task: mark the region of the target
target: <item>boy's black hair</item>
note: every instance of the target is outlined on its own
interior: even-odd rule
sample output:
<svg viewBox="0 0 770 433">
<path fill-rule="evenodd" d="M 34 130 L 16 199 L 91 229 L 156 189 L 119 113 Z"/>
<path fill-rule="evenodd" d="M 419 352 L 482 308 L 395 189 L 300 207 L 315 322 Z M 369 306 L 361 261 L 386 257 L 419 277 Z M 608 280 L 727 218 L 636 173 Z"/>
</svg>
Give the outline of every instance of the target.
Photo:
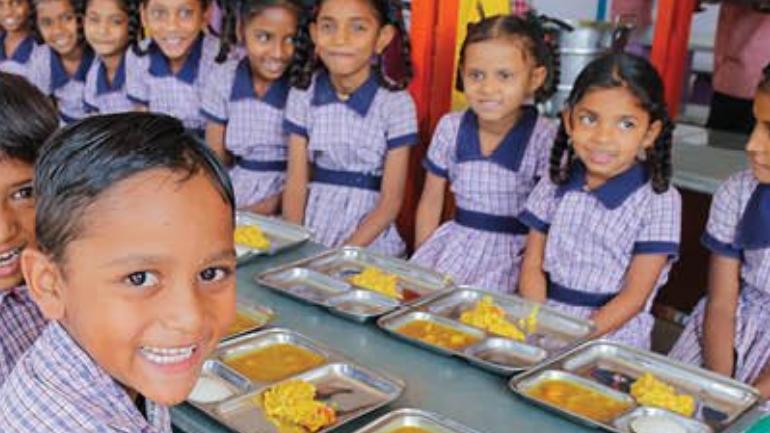
<svg viewBox="0 0 770 433">
<path fill-rule="evenodd" d="M 141 23 L 140 6 L 139 0 L 116 0 L 123 11 L 128 17 L 128 45 L 136 55 L 140 53 L 139 43 L 142 37 L 143 28 Z M 92 0 L 84 0 L 84 14 Z"/>
<path fill-rule="evenodd" d="M 125 179 L 150 170 L 163 169 L 182 174 L 185 180 L 199 173 L 205 174 L 220 193 L 225 202 L 234 210 L 234 195 L 228 174 L 215 155 L 206 144 L 187 132 L 180 121 L 168 115 L 133 112 L 91 117 L 75 123 L 59 131 L 46 142 L 36 167 L 34 186 L 37 195 L 36 224 L 37 241 L 41 249 L 58 263 L 64 263 L 66 246 L 81 235 L 83 218 L 87 210 L 104 192 Z"/>
<path fill-rule="evenodd" d="M 11 158 L 33 165 L 37 159 L 38 151 L 48 137 L 55 132 L 58 127 L 58 114 L 50 99 L 45 96 L 34 86 L 21 76 L 0 72 L 0 127 L 0 159 Z"/>
<path fill-rule="evenodd" d="M 765 92 L 770 92 L 770 63 L 768 63 L 763 70 L 761 79 L 759 84 L 758 89 Z"/>
<path fill-rule="evenodd" d="M 297 17 L 298 24 L 303 21 L 304 7 L 301 1 L 297 0 L 231 0 L 223 2 L 220 6 L 222 9 L 222 30 L 220 36 L 220 50 L 216 59 L 217 63 L 222 63 L 227 60 L 232 47 L 236 45 L 238 40 L 237 33 L 238 21 L 244 23 L 256 16 L 266 9 L 272 7 L 283 7 L 293 12 Z"/>
<path fill-rule="evenodd" d="M 651 180 L 654 191 L 658 193 L 665 192 L 669 187 L 672 170 L 671 159 L 671 148 L 674 125 L 669 116 L 665 102 L 664 87 L 662 80 L 655 68 L 644 58 L 631 54 L 619 52 L 612 52 L 599 57 L 584 68 L 578 76 L 566 103 L 565 110 L 572 110 L 586 94 L 594 90 L 623 87 L 629 90 L 637 99 L 642 108 L 649 113 L 651 123 L 659 120 L 662 124 L 661 131 L 653 146 L 647 150 L 645 164 L 647 172 L 651 174 Z M 562 184 L 567 181 L 577 157 L 568 137 L 563 118 L 551 152 L 549 173 L 553 183 Z"/>
<path fill-rule="evenodd" d="M 413 67 L 411 57 L 411 50 L 408 33 L 403 18 L 403 6 L 401 0 L 366 0 L 376 12 L 381 25 L 393 25 L 401 38 L 394 38 L 391 44 L 399 42 L 401 50 L 401 59 L 403 66 L 403 77 L 399 80 L 394 80 L 386 74 L 381 56 L 377 56 L 376 62 L 374 66 L 379 83 L 388 90 L 402 90 L 407 87 L 413 76 Z M 300 24 L 295 46 L 295 57 L 290 70 L 291 83 L 295 87 L 302 89 L 307 89 L 317 68 L 324 66 L 316 58 L 314 45 L 310 36 L 309 29 L 310 23 L 314 21 L 324 0 L 312 0 L 310 5 L 311 13 L 305 14 Z"/>
<path fill-rule="evenodd" d="M 461 46 L 457 70 L 456 89 L 461 92 L 465 91 L 462 76 L 462 70 L 464 65 L 466 48 L 471 44 L 499 38 L 509 38 L 520 41 L 526 57 L 533 60 L 536 66 L 545 67 L 547 72 L 545 81 L 535 94 L 536 101 L 541 102 L 547 100 L 553 93 L 559 80 L 556 64 L 555 44 L 548 41 L 543 23 L 540 18 L 530 11 L 523 16 L 507 15 L 498 15 L 486 18 L 476 23 L 469 23 L 467 27 L 467 34 Z"/>
</svg>

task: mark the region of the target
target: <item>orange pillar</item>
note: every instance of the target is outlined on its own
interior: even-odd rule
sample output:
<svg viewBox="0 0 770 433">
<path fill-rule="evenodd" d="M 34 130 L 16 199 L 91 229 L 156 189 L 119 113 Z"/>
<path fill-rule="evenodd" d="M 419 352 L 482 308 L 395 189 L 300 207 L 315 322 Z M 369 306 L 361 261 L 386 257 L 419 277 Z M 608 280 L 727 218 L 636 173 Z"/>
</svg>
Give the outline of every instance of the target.
<svg viewBox="0 0 770 433">
<path fill-rule="evenodd" d="M 413 148 L 410 159 L 404 198 L 401 211 L 398 220 L 399 231 L 409 246 L 413 245 L 415 215 L 424 180 L 424 172 L 421 162 L 426 152 L 435 123 L 431 121 L 431 111 L 433 104 L 432 86 L 434 71 L 434 54 L 437 36 L 437 23 L 440 10 L 444 11 L 444 0 L 422 0 L 412 2 L 410 37 L 410 42 L 412 49 L 412 59 L 414 67 L 414 77 L 410 85 L 409 89 L 416 103 L 419 129 L 420 133 L 420 143 Z M 443 2 L 439 9 L 439 1 Z"/>
<path fill-rule="evenodd" d="M 678 113 L 682 91 L 683 76 L 686 65 L 692 18 L 696 4 L 696 0 L 658 0 L 658 10 L 651 56 L 651 60 L 661 75 L 665 84 L 666 100 L 672 119 Z"/>
</svg>

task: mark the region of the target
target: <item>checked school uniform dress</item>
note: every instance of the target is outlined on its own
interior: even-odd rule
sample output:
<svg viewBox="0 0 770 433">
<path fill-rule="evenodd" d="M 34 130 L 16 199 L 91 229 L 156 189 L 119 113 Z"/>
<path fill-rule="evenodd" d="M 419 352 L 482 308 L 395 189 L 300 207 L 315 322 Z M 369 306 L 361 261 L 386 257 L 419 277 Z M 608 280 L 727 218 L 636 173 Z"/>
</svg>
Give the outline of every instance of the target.
<svg viewBox="0 0 770 433">
<path fill-rule="evenodd" d="M 84 48 L 82 59 L 75 73 L 70 76 L 65 69 L 59 54 L 47 46 L 43 46 L 40 50 L 36 50 L 35 55 L 31 61 L 30 80 L 35 85 L 45 94 L 52 97 L 56 102 L 62 124 L 68 124 L 87 117 L 84 101 L 84 93 L 86 76 L 94 58 L 93 52 L 89 47 Z"/>
<path fill-rule="evenodd" d="M 455 197 L 457 207 L 454 219 L 441 225 L 412 256 L 412 262 L 452 275 L 456 283 L 504 293 L 511 293 L 515 290 L 528 228 L 516 218 L 523 210 L 528 196 L 548 167 L 549 154 L 556 132 L 554 123 L 539 115 L 534 107 L 528 106 L 523 109 L 519 122 L 511 128 L 498 147 L 488 156 L 482 155 L 476 114 L 469 110 L 444 115 L 438 125 L 424 163 L 428 171 L 447 180 Z"/>
<path fill-rule="evenodd" d="M 245 58 L 238 62 L 232 62 L 215 66 L 204 91 L 201 113 L 210 121 L 226 126 L 225 146 L 235 157 L 234 165 L 230 171 L 236 198 L 236 205 L 240 208 L 255 204 L 281 193 L 285 185 L 288 149 L 287 144 L 288 136 L 283 129 L 284 110 L 290 87 L 286 79 L 280 79 L 272 83 L 264 95 L 259 98 L 254 89 L 249 59 Z"/>
<path fill-rule="evenodd" d="M 610 302 L 623 288 L 627 271 L 634 256 L 638 254 L 657 254 L 669 256 L 668 264 L 664 268 L 643 310 L 620 328 L 606 336 L 610 339 L 641 348 L 650 348 L 650 331 L 655 320 L 649 311 L 657 290 L 666 282 L 671 265 L 678 253 L 681 233 L 681 198 L 677 190 L 671 187 L 665 192 L 658 194 L 653 190 L 645 169 L 641 164 L 636 164 L 591 192 L 585 188 L 586 170 L 580 162 L 574 164 L 569 180 L 563 185 L 556 185 L 548 178 L 543 178 L 529 197 L 525 210 L 519 219 L 532 229 L 547 234 L 543 268 L 549 279 L 547 304 L 575 317 L 588 318 L 598 309 Z"/>
<path fill-rule="evenodd" d="M 102 369 L 72 338 L 68 332 L 57 322 L 52 322 L 43 332 L 37 341 L 19 361 L 16 368 L 0 389 L 0 428 L 6 433 L 171 433 L 170 415 L 166 407 L 146 401 L 146 418 L 139 410 L 125 389 Z"/>
<path fill-rule="evenodd" d="M 34 342 L 46 326 L 47 322 L 32 299 L 26 286 L 21 286 L 0 292 L 0 387 L 4 383 L 18 360 Z"/>
<path fill-rule="evenodd" d="M 86 110 L 89 114 L 109 114 L 134 111 L 135 105 L 128 97 L 126 87 L 126 55 L 124 55 L 116 71 L 112 81 L 109 80 L 107 70 L 103 62 L 98 58 L 93 63 L 87 74 L 84 95 L 84 102 Z"/>
<path fill-rule="evenodd" d="M 149 41 L 146 55 L 136 55 L 129 50 L 126 57 L 127 89 L 128 97 L 137 105 L 148 107 L 150 111 L 171 115 L 181 120 L 186 128 L 200 137 L 204 137 L 206 121 L 200 112 L 204 84 L 215 63 L 215 58 L 219 50 L 219 41 L 212 36 L 201 34 L 194 43 L 183 65 L 177 73 L 173 73 L 166 57 L 155 42 Z"/>
<path fill-rule="evenodd" d="M 0 72 L 11 73 L 25 77 L 29 80 L 30 76 L 31 59 L 34 52 L 42 47 L 34 39 L 31 35 L 26 37 L 17 47 L 13 53 L 6 53 L 5 44 L 6 33 L 0 31 Z"/>
<path fill-rule="evenodd" d="M 312 165 L 312 174 L 305 214 L 305 225 L 315 234 L 315 240 L 329 247 L 337 247 L 344 243 L 377 205 L 387 152 L 402 146 L 410 146 L 417 143 L 417 122 L 414 102 L 407 91 L 390 91 L 380 86 L 374 74 L 344 102 L 339 100 L 327 73 L 319 72 L 307 90 L 291 89 L 287 103 L 285 126 L 287 132 L 308 138 L 308 157 Z M 393 256 L 404 255 L 405 245 L 397 231 L 395 224 L 391 224 L 368 248 L 374 251 Z"/>
<path fill-rule="evenodd" d="M 770 328 L 768 324 L 770 317 L 770 184 L 760 184 L 751 171 L 747 170 L 732 176 L 720 186 L 713 199 L 706 231 L 702 238 L 703 244 L 714 254 L 740 260 L 740 291 L 736 313 L 733 348 L 735 356 L 734 378 L 746 383 L 752 383 L 770 367 Z M 704 297 L 695 308 L 683 333 L 669 355 L 678 360 L 700 366 L 704 365 L 703 350 L 703 337 L 706 301 Z"/>
</svg>

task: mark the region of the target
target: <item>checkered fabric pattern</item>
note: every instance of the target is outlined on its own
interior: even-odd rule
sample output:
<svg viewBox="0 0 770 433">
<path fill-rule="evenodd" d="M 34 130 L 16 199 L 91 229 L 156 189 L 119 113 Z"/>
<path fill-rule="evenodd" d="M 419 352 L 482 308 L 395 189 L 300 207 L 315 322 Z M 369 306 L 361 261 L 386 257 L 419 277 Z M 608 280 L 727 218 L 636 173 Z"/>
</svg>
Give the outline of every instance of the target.
<svg viewBox="0 0 770 433">
<path fill-rule="evenodd" d="M 47 323 L 37 306 L 31 298 L 28 290 L 24 285 L 9 290 L 0 292 L 0 387 L 10 374 L 17 361 L 21 356 L 35 341 Z"/>
<path fill-rule="evenodd" d="M 134 402 L 123 387 L 85 353 L 60 324 L 53 322 L 43 332 L 38 340 L 19 361 L 16 368 L 0 390 L 0 425 L 5 433 L 51 433 L 115 432 L 172 433 L 168 408 L 147 401 L 147 420 L 141 415 Z"/>
</svg>

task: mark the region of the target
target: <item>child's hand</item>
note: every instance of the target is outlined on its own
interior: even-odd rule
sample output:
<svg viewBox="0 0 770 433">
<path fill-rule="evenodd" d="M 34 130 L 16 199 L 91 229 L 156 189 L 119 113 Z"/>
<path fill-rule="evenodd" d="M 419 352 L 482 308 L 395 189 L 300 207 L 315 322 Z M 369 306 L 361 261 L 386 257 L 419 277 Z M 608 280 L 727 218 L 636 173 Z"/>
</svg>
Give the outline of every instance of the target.
<svg viewBox="0 0 770 433">
<path fill-rule="evenodd" d="M 527 240 L 521 271 L 518 290 L 520 296 L 533 301 L 541 303 L 545 303 L 547 296 L 547 279 L 542 267 L 543 262 L 545 245 L 547 237 L 545 234 L 535 230 L 530 230 Z"/>
</svg>

